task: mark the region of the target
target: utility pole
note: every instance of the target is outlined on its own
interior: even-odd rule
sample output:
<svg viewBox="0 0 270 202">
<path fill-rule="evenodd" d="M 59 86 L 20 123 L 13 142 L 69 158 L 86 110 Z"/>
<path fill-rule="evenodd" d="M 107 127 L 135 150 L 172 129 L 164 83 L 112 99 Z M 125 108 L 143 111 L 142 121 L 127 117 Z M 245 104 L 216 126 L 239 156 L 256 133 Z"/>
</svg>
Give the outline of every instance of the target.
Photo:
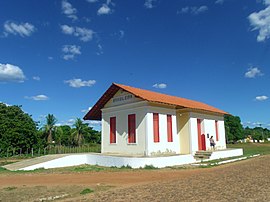
<svg viewBox="0 0 270 202">
<path fill-rule="evenodd" d="M 263 128 L 260 126 L 263 124 L 260 123 L 259 125 L 261 129 L 262 133 L 262 138 L 264 143 L 264 137 Z"/>
</svg>

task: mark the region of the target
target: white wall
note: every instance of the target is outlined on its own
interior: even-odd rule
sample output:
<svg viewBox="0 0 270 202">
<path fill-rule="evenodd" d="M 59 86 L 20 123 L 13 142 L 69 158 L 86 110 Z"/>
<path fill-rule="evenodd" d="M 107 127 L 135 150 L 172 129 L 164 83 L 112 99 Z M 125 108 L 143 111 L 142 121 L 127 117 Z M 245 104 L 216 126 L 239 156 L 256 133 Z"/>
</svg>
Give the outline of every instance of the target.
<svg viewBox="0 0 270 202">
<path fill-rule="evenodd" d="M 158 155 L 179 154 L 180 152 L 179 135 L 177 132 L 176 111 L 175 109 L 164 108 L 152 106 L 148 106 L 147 121 L 147 140 L 148 146 L 147 151 L 147 155 L 152 155 L 150 156 Z M 154 142 L 153 117 L 153 113 L 158 113 L 159 115 L 159 127 L 160 141 L 158 142 Z M 172 115 L 172 126 L 173 142 L 168 142 L 167 135 L 167 115 Z"/>
<path fill-rule="evenodd" d="M 145 140 L 146 128 L 145 117 L 147 108 L 146 107 L 146 102 L 142 101 L 137 102 L 125 104 L 125 105 L 111 107 L 102 109 L 102 153 L 109 153 L 127 155 L 138 155 L 140 156 L 145 155 Z M 136 143 L 128 143 L 128 114 L 136 114 Z M 110 143 L 110 117 L 116 117 L 116 143 Z"/>
<path fill-rule="evenodd" d="M 61 167 L 81 165 L 85 164 L 94 165 L 105 166 L 109 167 L 114 166 L 119 167 L 128 165 L 134 168 L 144 167 L 146 165 L 152 165 L 155 167 L 162 168 L 168 166 L 172 166 L 179 165 L 188 164 L 196 162 L 196 161 L 192 155 L 180 155 L 161 157 L 130 157 L 110 156 L 98 154 L 70 154 L 70 155 L 49 161 L 19 169 L 22 170 L 32 170 L 40 168 L 46 168 L 44 169 L 53 168 L 57 168 Z M 243 155 L 243 149 L 228 149 L 221 151 L 214 151 L 209 160 L 219 159 L 220 158 L 224 158 Z"/>
<path fill-rule="evenodd" d="M 198 137 L 197 122 L 197 118 L 190 118 L 189 123 L 190 121 L 190 149 L 191 147 L 190 153 L 195 154 L 195 152 L 199 150 L 198 147 Z M 203 123 L 202 125 L 202 130 L 203 128 Z"/>
<path fill-rule="evenodd" d="M 210 143 L 209 139 L 212 135 L 216 143 L 216 149 L 226 149 L 226 141 L 224 124 L 224 120 L 223 116 L 212 115 L 199 113 L 191 112 L 190 115 L 190 133 L 192 141 L 191 142 L 191 151 L 193 155 L 197 150 L 198 152 L 198 136 L 197 123 L 197 119 L 201 119 L 202 123 L 201 128 L 202 134 L 205 134 L 206 140 L 206 150 L 211 150 Z M 216 141 L 215 120 L 218 120 L 218 125 L 219 141 Z M 207 134 L 209 134 L 209 137 L 207 137 Z"/>
</svg>

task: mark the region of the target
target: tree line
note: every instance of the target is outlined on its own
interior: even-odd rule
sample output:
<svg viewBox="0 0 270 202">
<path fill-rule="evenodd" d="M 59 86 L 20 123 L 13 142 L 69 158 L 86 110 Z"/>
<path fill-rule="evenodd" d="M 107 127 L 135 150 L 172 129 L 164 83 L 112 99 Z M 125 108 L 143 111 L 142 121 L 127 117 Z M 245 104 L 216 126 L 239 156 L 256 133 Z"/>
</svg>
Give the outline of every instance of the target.
<svg viewBox="0 0 270 202">
<path fill-rule="evenodd" d="M 31 116 L 23 111 L 20 106 L 8 106 L 4 103 L 0 103 L 0 154 L 10 148 L 21 149 L 23 153 L 30 148 L 38 149 L 39 148 L 44 148 L 55 145 L 60 146 L 75 147 L 90 144 L 100 144 L 101 140 L 101 133 L 95 130 L 86 123 L 84 123 L 81 119 L 77 118 L 72 126 L 66 125 L 56 126 L 57 121 L 56 117 L 52 114 L 48 114 L 46 117 L 46 122 L 43 127 L 38 127 L 38 123 L 33 120 Z"/>
<path fill-rule="evenodd" d="M 101 144 L 101 133 L 95 130 L 86 123 L 84 123 L 81 119 L 77 118 L 75 122 L 72 126 L 66 125 L 56 126 L 57 120 L 53 114 L 48 114 L 46 117 L 46 122 L 42 127 L 38 128 L 38 123 L 33 120 L 31 116 L 23 111 L 20 106 L 8 106 L 4 103 L 0 103 L 0 154 L 11 148 L 16 149 L 20 149 L 23 153 L 30 148 L 35 149 L 45 148 L 49 146 L 57 146 L 76 147 L 89 144 Z M 224 116 L 226 136 L 227 142 L 234 142 L 249 137 L 256 141 L 268 138 L 270 137 L 270 131 L 266 128 L 259 127 L 251 128 L 242 126 L 240 117 L 229 115 Z"/>
<path fill-rule="evenodd" d="M 236 142 L 243 139 L 248 138 L 254 142 L 258 142 L 260 140 L 267 140 L 267 138 L 270 138 L 270 130 L 266 128 L 261 127 L 248 128 L 250 127 L 243 127 L 242 123 L 241 125 L 241 120 L 239 116 L 225 115 L 224 119 L 225 127 L 226 138 L 227 142 Z"/>
</svg>

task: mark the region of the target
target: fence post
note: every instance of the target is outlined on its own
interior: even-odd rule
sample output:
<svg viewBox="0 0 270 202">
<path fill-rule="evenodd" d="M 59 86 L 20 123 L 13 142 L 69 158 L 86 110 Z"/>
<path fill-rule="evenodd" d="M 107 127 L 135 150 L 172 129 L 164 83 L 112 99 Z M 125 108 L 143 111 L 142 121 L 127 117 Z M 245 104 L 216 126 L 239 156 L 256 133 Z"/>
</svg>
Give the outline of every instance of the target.
<svg viewBox="0 0 270 202">
<path fill-rule="evenodd" d="M 20 148 L 20 157 L 22 154 L 22 148 Z"/>
<path fill-rule="evenodd" d="M 8 152 L 9 148 L 7 148 L 7 155 L 6 155 L 8 159 Z"/>
<path fill-rule="evenodd" d="M 33 156 L 34 152 L 32 147 L 31 152 L 33 158 Z"/>
<path fill-rule="evenodd" d="M 38 156 L 40 156 L 40 148 L 39 146 L 38 152 Z"/>
</svg>

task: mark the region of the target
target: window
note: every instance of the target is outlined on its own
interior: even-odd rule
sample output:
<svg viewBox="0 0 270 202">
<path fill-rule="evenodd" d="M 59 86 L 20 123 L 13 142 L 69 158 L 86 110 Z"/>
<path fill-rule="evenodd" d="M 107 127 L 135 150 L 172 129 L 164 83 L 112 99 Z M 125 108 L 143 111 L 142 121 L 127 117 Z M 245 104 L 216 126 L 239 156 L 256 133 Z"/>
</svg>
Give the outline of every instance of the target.
<svg viewBox="0 0 270 202">
<path fill-rule="evenodd" d="M 216 141 L 219 141 L 219 137 L 218 128 L 218 122 L 219 121 L 215 120 L 215 125 L 216 137 Z"/>
<path fill-rule="evenodd" d="M 136 143 L 136 118 L 135 114 L 132 114 L 128 115 L 128 143 Z"/>
<path fill-rule="evenodd" d="M 110 120 L 110 143 L 116 143 L 116 117 L 111 117 Z"/>
<path fill-rule="evenodd" d="M 154 137 L 154 142 L 159 142 L 159 114 L 157 113 L 153 113 L 153 123 Z"/>
<path fill-rule="evenodd" d="M 168 142 L 173 142 L 172 129 L 172 115 L 167 115 L 167 136 Z"/>
</svg>

